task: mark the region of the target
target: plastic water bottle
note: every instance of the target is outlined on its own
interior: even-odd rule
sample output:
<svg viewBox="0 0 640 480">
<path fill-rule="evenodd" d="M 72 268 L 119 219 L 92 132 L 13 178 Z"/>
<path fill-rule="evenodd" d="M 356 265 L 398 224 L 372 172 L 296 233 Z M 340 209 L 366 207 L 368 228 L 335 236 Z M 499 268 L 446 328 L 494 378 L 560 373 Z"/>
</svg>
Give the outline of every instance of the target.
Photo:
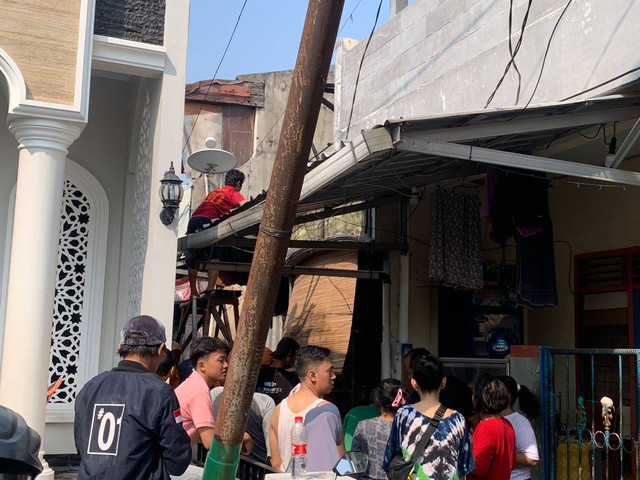
<svg viewBox="0 0 640 480">
<path fill-rule="evenodd" d="M 295 480 L 303 480 L 307 478 L 307 432 L 306 427 L 303 422 L 303 417 L 296 415 L 294 424 L 291 433 L 291 442 L 292 454 L 291 461 L 292 465 L 291 474 L 291 478 Z"/>
</svg>

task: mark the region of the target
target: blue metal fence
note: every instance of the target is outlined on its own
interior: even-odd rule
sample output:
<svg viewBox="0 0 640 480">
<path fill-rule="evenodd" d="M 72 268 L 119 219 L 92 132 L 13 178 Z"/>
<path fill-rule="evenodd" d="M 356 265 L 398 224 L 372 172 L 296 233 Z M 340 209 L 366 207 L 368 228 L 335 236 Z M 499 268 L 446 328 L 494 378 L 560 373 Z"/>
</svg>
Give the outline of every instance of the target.
<svg viewBox="0 0 640 480">
<path fill-rule="evenodd" d="M 544 347 L 541 351 L 541 401 L 543 409 L 542 430 L 542 467 L 544 480 L 560 480 L 569 479 L 590 480 L 638 479 L 640 458 L 639 423 L 640 349 L 555 349 Z M 559 472 L 559 465 L 563 463 L 563 469 Z"/>
</svg>

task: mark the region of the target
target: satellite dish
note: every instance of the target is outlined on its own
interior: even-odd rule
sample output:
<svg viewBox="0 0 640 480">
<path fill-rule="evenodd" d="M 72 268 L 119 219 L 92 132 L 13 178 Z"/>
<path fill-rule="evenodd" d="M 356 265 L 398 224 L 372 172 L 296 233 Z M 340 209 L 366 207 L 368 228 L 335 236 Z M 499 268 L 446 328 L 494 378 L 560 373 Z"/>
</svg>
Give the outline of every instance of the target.
<svg viewBox="0 0 640 480">
<path fill-rule="evenodd" d="M 193 152 L 187 159 L 187 164 L 194 170 L 208 174 L 219 174 L 224 173 L 236 167 L 238 162 L 235 156 L 229 152 L 218 149 L 209 148 Z"/>
</svg>

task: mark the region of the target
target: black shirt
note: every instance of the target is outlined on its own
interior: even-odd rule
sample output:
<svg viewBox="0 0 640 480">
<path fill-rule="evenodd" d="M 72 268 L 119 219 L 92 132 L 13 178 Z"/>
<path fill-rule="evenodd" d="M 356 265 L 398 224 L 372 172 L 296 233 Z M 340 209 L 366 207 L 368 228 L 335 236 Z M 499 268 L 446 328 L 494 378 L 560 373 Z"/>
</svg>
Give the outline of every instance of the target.
<svg viewBox="0 0 640 480">
<path fill-rule="evenodd" d="M 299 382 L 298 376 L 294 373 L 287 372 L 284 368 L 268 367 L 262 367 L 259 373 L 255 393 L 262 393 L 271 397 L 277 405 L 288 396 L 291 391 Z"/>
<path fill-rule="evenodd" d="M 140 363 L 124 360 L 115 368 L 95 377 L 84 386 L 76 398 L 74 432 L 76 447 L 82 459 L 77 479 L 169 480 L 169 475 L 181 475 L 189 465 L 191 458 L 190 439 L 182 426 L 178 401 L 171 387 Z"/>
</svg>

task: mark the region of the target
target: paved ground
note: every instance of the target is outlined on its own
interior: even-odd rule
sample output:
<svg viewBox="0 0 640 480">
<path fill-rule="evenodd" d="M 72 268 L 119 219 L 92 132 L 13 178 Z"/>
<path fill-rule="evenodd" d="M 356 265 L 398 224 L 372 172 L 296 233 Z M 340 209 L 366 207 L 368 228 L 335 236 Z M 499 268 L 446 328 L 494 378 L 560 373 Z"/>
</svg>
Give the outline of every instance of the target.
<svg viewBox="0 0 640 480">
<path fill-rule="evenodd" d="M 46 455 L 45 457 L 50 467 L 54 470 L 55 474 L 54 478 L 57 480 L 76 480 L 77 478 L 78 467 L 80 460 L 78 455 Z"/>
<path fill-rule="evenodd" d="M 54 476 L 55 480 L 76 480 L 77 478 L 77 471 L 66 471 L 68 472 L 60 473 L 56 472 Z"/>
</svg>

